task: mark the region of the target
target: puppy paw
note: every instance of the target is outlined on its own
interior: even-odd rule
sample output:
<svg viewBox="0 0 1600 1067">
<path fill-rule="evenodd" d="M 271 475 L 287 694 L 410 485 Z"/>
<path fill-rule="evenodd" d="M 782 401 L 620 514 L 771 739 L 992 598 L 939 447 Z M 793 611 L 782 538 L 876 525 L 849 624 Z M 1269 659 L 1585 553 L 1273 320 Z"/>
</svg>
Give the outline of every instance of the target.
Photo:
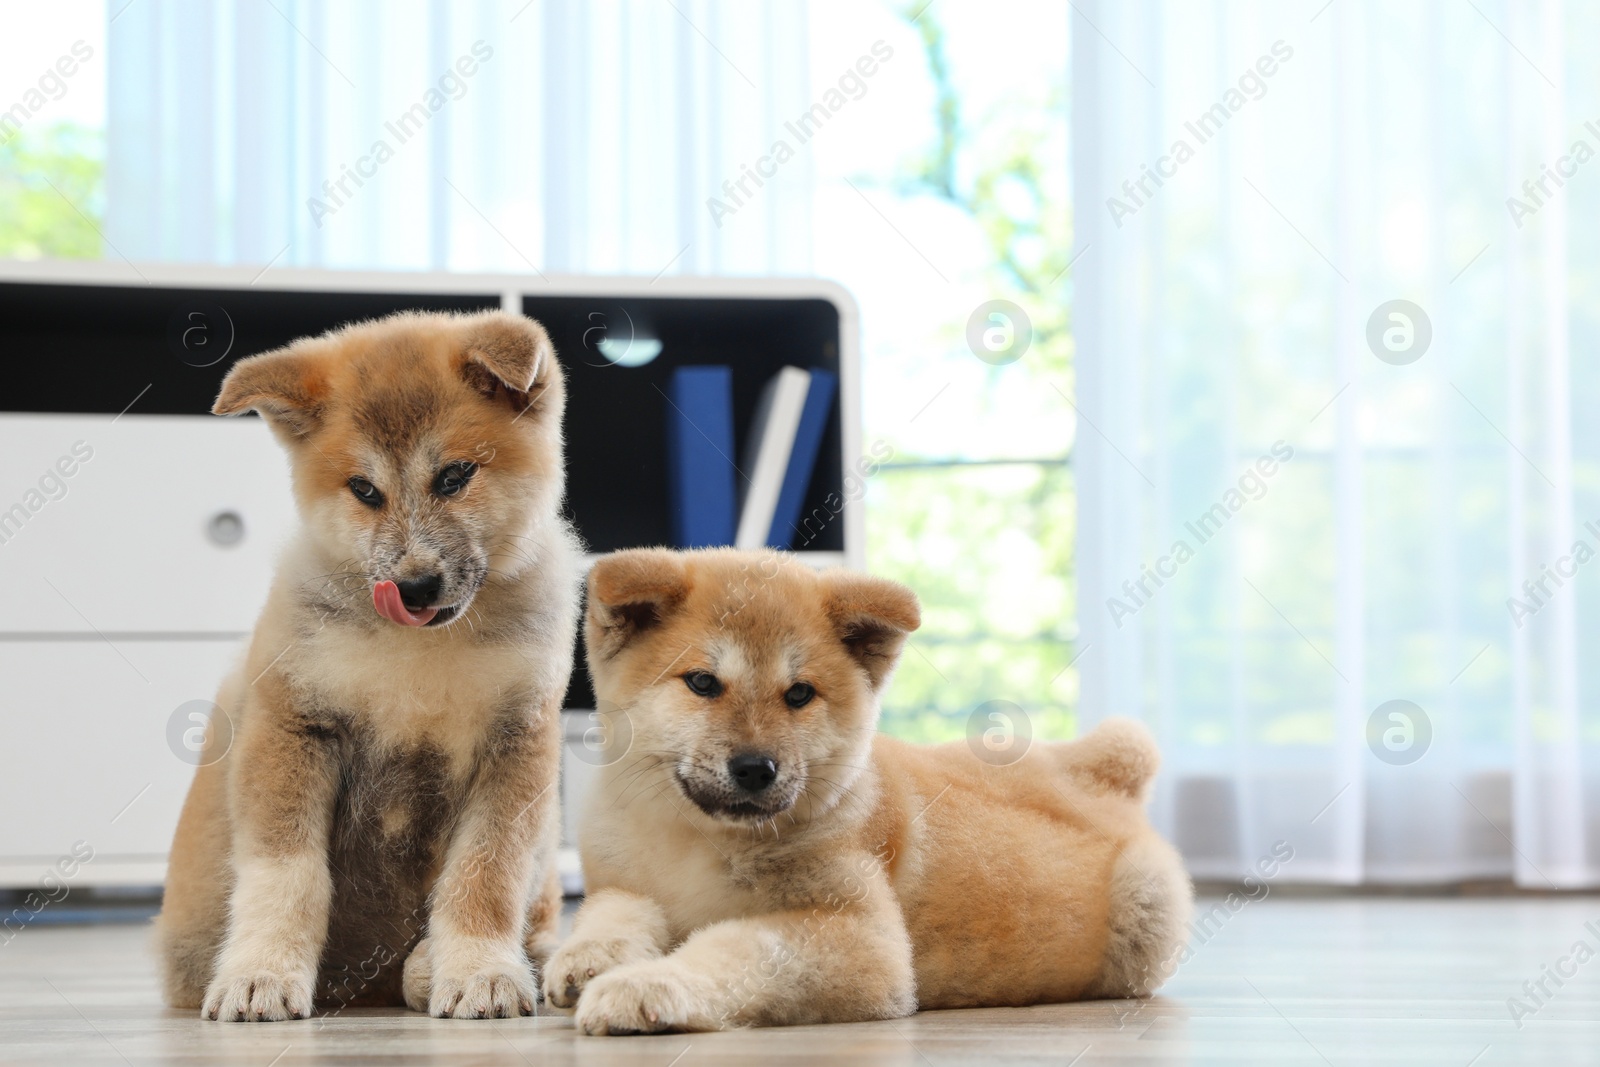
<svg viewBox="0 0 1600 1067">
<path fill-rule="evenodd" d="M 533 1014 L 537 993 L 531 970 L 521 971 L 509 969 L 498 972 L 481 972 L 462 979 L 438 979 L 434 981 L 428 1005 L 429 1014 L 437 1018 L 478 1019 L 493 1018 L 511 1018 Z"/>
<path fill-rule="evenodd" d="M 432 980 L 431 939 L 423 938 L 410 952 L 403 967 L 402 990 L 406 1005 L 412 1010 L 418 1012 L 428 1012 L 430 1007 Z"/>
<path fill-rule="evenodd" d="M 204 1019 L 223 1021 L 278 1021 L 308 1018 L 312 1011 L 312 981 L 300 977 L 264 973 L 244 976 L 220 976 L 210 984 L 202 1004 L 201 1014 Z"/>
<path fill-rule="evenodd" d="M 679 968 L 665 962 L 649 962 L 619 968 L 594 978 L 583 992 L 575 1017 L 575 1026 L 580 1033 L 595 1036 L 655 1033 L 672 1030 L 677 1031 L 717 1029 L 699 1003 L 688 978 Z"/>
<path fill-rule="evenodd" d="M 642 953 L 630 952 L 631 945 L 624 939 L 569 940 L 552 954 L 543 968 L 543 983 L 546 1000 L 557 1007 L 572 1007 L 591 980 L 621 964 L 640 957 Z"/>
<path fill-rule="evenodd" d="M 481 953 L 453 951 L 425 939 L 407 960 L 404 983 L 408 1004 L 418 1008 L 426 996 L 426 1009 L 433 1017 L 465 1019 L 508 1018 L 533 1014 L 538 995 L 538 989 L 531 966 L 520 948 Z"/>
</svg>

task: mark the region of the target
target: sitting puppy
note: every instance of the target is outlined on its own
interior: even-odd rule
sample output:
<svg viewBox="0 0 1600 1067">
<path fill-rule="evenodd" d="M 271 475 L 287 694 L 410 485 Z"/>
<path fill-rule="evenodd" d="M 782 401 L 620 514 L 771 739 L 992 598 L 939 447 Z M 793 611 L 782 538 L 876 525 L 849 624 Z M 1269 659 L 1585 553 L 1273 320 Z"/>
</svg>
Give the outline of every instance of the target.
<svg viewBox="0 0 1600 1067">
<path fill-rule="evenodd" d="M 352 1005 L 407 1005 L 441 1017 L 498 1017 L 532 1013 L 539 988 L 530 963 L 552 948 L 561 902 L 556 866 L 560 708 L 571 669 L 581 557 L 574 534 L 562 517 L 564 380 L 543 327 L 521 316 L 490 312 L 468 315 L 404 313 L 330 333 L 240 361 L 225 378 L 215 413 L 261 412 L 289 454 L 302 529 L 285 551 L 245 660 L 222 687 L 205 750 L 176 831 L 159 931 L 168 1001 L 219 1020 L 279 1020 Z"/>
<path fill-rule="evenodd" d="M 964 742 L 923 748 L 874 734 L 880 698 L 920 607 L 911 591 L 891 581 L 837 571 L 817 573 L 791 557 L 711 550 L 686 553 L 636 549 L 601 559 L 589 576 L 586 633 L 590 669 L 606 729 L 604 769 L 583 825 L 580 845 L 589 896 L 543 974 L 546 998 L 558 1006 L 576 1005 L 576 1025 L 585 1034 L 616 1034 L 894 1018 L 922 1009 L 1147 996 L 1183 939 L 1192 893 L 1179 858 L 1147 825 L 1141 806 L 1159 757 L 1142 725 L 1113 720 L 1074 743 L 1036 742 L 1010 766 L 984 761 Z"/>
</svg>

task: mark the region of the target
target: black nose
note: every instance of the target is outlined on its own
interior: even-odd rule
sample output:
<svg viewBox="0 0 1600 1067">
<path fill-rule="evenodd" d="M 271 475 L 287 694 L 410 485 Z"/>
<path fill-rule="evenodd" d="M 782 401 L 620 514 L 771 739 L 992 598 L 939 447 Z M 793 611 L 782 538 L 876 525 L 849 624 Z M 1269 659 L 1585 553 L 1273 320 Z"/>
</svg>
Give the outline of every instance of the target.
<svg viewBox="0 0 1600 1067">
<path fill-rule="evenodd" d="M 424 608 L 433 605 L 438 598 L 442 587 L 442 578 L 438 575 L 426 575 L 421 577 L 395 583 L 404 603 L 410 608 Z"/>
<path fill-rule="evenodd" d="M 777 764 L 770 758 L 760 755 L 738 755 L 729 760 L 728 769 L 736 784 L 743 790 L 750 793 L 757 793 L 768 787 L 777 776 Z"/>
</svg>

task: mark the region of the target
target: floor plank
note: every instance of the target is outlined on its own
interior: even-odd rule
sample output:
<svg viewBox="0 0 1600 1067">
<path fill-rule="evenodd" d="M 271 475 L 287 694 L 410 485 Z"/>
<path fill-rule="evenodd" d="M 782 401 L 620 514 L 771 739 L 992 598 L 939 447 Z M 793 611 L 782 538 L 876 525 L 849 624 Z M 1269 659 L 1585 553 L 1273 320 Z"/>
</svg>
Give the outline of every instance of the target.
<svg viewBox="0 0 1600 1067">
<path fill-rule="evenodd" d="M 1414 1064 L 1469 1065 L 1600 1063 L 1600 954 L 1559 984 L 1544 976 L 1581 941 L 1600 953 L 1600 898 L 1287 898 L 1274 895 L 1217 921 L 1161 995 L 1146 1002 L 1103 1002 L 1030 1008 L 933 1012 L 897 1022 L 633 1038 L 577 1037 L 568 1014 L 550 1010 L 536 1018 L 493 1021 L 440 1021 L 401 1011 L 357 1011 L 295 1023 L 220 1025 L 161 1008 L 146 928 L 126 926 L 28 928 L 0 948 L 0 1063 L 62 1065 L 218 1064 L 283 1067 L 301 1064 L 605 1064 L 670 1065 L 828 1062 L 916 1067 L 1013 1062 L 1091 1067 L 1095 1064 Z M 1514 996 L 1533 1011 L 1516 1025 L 1507 1002 Z M 1550 996 L 1529 996 L 1522 984 L 1543 979 Z"/>
</svg>

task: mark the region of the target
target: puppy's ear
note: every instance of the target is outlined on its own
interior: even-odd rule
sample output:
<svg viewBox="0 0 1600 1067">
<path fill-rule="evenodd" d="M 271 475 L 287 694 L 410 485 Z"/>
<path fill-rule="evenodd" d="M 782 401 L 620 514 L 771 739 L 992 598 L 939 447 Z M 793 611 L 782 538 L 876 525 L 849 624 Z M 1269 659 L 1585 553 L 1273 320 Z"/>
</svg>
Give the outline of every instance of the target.
<svg viewBox="0 0 1600 1067">
<path fill-rule="evenodd" d="M 522 412 L 544 392 L 553 374 L 557 373 L 553 346 L 544 327 L 532 318 L 495 310 L 468 320 L 466 340 L 463 348 L 461 372 L 467 383 L 491 400 L 500 395 L 508 397 L 514 411 Z"/>
<path fill-rule="evenodd" d="M 874 688 L 881 686 L 897 661 L 907 635 L 920 626 L 920 607 L 917 597 L 909 588 L 888 579 L 840 571 L 823 574 L 824 608 L 840 639 L 867 673 Z"/>
<path fill-rule="evenodd" d="M 303 345 L 291 346 L 242 359 L 233 366 L 225 378 L 212 410 L 215 415 L 232 415 L 255 410 L 289 438 L 301 438 L 314 430 L 320 418 L 327 386 L 325 370 L 317 350 Z"/>
<path fill-rule="evenodd" d="M 587 642 L 591 655 L 608 660 L 635 638 L 659 625 L 679 607 L 689 592 L 688 568 L 679 554 L 663 549 L 636 549 L 617 552 L 600 559 L 590 571 L 587 590 Z"/>
</svg>

